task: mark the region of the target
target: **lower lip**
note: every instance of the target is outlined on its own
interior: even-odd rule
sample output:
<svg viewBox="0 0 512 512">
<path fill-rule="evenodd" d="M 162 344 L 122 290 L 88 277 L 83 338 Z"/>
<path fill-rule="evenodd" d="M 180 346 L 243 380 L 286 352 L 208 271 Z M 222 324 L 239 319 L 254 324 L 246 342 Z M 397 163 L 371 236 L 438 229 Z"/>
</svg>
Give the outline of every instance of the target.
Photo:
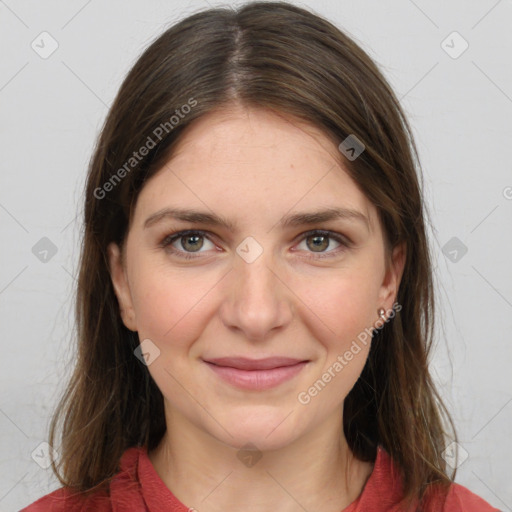
<svg viewBox="0 0 512 512">
<path fill-rule="evenodd" d="M 273 388 L 292 378 L 300 372 L 307 362 L 303 362 L 288 366 L 264 370 L 243 370 L 235 368 L 215 365 L 205 361 L 208 366 L 221 378 L 231 384 L 242 389 L 255 390 L 264 390 Z"/>
</svg>

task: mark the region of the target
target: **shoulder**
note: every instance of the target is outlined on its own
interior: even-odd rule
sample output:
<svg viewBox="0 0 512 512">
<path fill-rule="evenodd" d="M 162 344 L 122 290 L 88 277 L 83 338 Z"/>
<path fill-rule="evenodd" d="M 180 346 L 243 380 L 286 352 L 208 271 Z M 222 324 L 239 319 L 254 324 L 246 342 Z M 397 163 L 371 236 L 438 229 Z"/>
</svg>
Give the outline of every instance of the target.
<svg viewBox="0 0 512 512">
<path fill-rule="evenodd" d="M 431 493 L 429 504 L 430 506 L 429 510 L 439 510 L 453 512 L 500 512 L 500 511 L 462 485 L 454 483 L 452 483 L 446 496 L 447 497 L 442 497 L 436 492 Z"/>
<path fill-rule="evenodd" d="M 373 472 L 370 477 L 360 498 L 360 508 L 354 510 L 381 510 L 397 512 L 403 510 L 402 502 L 403 498 L 402 478 L 395 463 L 385 449 L 379 445 Z M 451 483 L 447 490 L 432 483 L 422 501 L 422 509 L 426 512 L 501 512 L 462 485 L 455 483 Z"/>
<path fill-rule="evenodd" d="M 112 512 L 118 503 L 136 503 L 140 501 L 137 470 L 139 456 L 142 451 L 141 447 L 133 447 L 126 450 L 120 460 L 120 470 L 111 481 L 108 490 L 85 493 L 79 493 L 67 487 L 62 487 L 46 495 L 24 508 L 19 512 Z"/>
<path fill-rule="evenodd" d="M 63 487 L 52 492 L 42 497 L 30 505 L 20 511 L 21 512 L 90 512 L 94 511 L 101 512 L 112 512 L 110 497 L 105 493 L 99 493 L 91 495 L 87 497 L 73 492 Z"/>
</svg>

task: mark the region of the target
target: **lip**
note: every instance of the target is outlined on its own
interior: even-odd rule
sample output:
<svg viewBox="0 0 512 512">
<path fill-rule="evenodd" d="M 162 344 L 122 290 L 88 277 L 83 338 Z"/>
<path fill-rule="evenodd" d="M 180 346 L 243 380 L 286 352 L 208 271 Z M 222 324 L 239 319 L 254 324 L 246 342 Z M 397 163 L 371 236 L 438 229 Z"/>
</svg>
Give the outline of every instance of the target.
<svg viewBox="0 0 512 512">
<path fill-rule="evenodd" d="M 285 357 L 279 357 L 275 356 L 261 359 L 254 359 L 239 357 L 230 357 L 216 358 L 205 360 L 205 362 L 211 363 L 219 366 L 228 367 L 244 370 L 265 370 L 294 365 L 304 361 L 300 359 Z"/>
<path fill-rule="evenodd" d="M 208 367 L 218 376 L 227 382 L 239 388 L 251 390 L 261 390 L 270 389 L 279 385 L 291 379 L 299 373 L 309 361 L 283 357 L 274 357 L 262 359 L 252 359 L 227 357 L 229 358 L 219 358 L 207 360 L 203 360 Z"/>
</svg>

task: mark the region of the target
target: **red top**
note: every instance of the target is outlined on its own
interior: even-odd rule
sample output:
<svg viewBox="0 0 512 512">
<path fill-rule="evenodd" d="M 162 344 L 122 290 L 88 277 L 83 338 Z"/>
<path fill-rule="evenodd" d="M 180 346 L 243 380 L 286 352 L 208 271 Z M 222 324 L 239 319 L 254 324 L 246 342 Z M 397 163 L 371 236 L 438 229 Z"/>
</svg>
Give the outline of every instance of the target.
<svg viewBox="0 0 512 512">
<path fill-rule="evenodd" d="M 187 512 L 195 510 L 194 503 L 190 503 L 190 508 L 179 501 L 160 479 L 149 458 L 145 448 L 133 447 L 125 451 L 120 462 L 120 470 L 110 485 L 110 496 L 104 492 L 95 494 L 84 501 L 73 495 L 65 488 L 61 488 L 41 498 L 19 512 L 175 512 Z M 404 512 L 398 506 L 401 496 L 400 480 L 390 457 L 385 450 L 379 447 L 374 468 L 360 496 L 341 512 Z M 435 494 L 431 493 L 429 505 L 425 512 L 500 512 L 482 499 L 461 485 L 452 484 L 444 505 Z"/>
</svg>

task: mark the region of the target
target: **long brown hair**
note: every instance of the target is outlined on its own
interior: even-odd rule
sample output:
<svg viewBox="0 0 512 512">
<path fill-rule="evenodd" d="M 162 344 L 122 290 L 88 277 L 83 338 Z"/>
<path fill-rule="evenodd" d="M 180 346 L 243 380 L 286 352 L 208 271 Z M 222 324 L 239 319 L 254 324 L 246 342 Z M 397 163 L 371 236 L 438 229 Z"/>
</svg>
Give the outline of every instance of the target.
<svg viewBox="0 0 512 512">
<path fill-rule="evenodd" d="M 84 229 L 76 301 L 77 357 L 74 373 L 50 424 L 50 442 L 53 446 L 61 427 L 60 466 L 54 461 L 53 469 L 62 484 L 81 493 L 104 487 L 118 470 L 120 456 L 130 446 L 156 447 L 166 430 L 162 395 L 143 364 L 133 355 L 139 338 L 124 326 L 110 277 L 106 248 L 111 241 L 122 245 L 130 225 L 133 208 L 144 183 L 167 162 L 186 127 L 208 112 L 233 102 L 252 107 L 265 108 L 317 126 L 337 145 L 353 133 L 366 147 L 355 161 L 338 156 L 355 182 L 377 208 L 389 251 L 402 241 L 406 243 L 406 262 L 396 301 L 403 307 L 375 336 L 362 374 L 344 402 L 344 432 L 354 455 L 364 461 L 374 461 L 378 444 L 390 454 L 402 474 L 406 499 L 420 499 L 429 485 L 437 482 L 445 489 L 451 480 L 441 454 L 446 444 L 446 427 L 455 435 L 452 422 L 432 382 L 427 364 L 434 331 L 434 293 L 430 251 L 425 230 L 427 213 L 420 186 L 421 170 L 411 130 L 395 95 L 372 59 L 348 36 L 317 14 L 283 2 L 251 2 L 238 9 L 216 8 L 196 13 L 170 27 L 143 52 L 122 84 L 105 121 L 90 162 L 85 193 Z"/>
</svg>

